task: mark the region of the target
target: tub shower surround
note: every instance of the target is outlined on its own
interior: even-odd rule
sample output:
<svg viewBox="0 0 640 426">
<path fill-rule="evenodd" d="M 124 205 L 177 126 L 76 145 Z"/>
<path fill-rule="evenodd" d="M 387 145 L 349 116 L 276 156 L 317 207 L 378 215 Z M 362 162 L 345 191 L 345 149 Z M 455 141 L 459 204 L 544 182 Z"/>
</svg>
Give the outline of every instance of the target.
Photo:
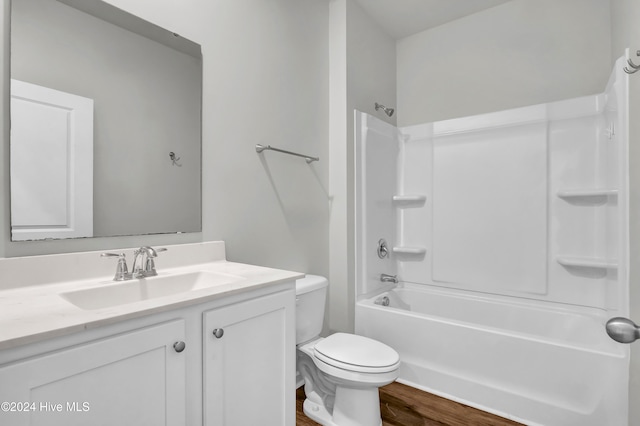
<svg viewBox="0 0 640 426">
<path fill-rule="evenodd" d="M 356 213 L 357 217 L 356 256 L 356 332 L 388 344 L 402 355 L 399 381 L 529 424 L 560 425 L 627 425 L 629 348 L 608 338 L 604 323 L 613 316 L 628 316 L 628 170 L 627 161 L 628 82 L 623 57 L 617 62 L 605 91 L 598 95 L 397 129 L 369 115 L 356 112 Z M 380 258 L 375 250 L 381 238 L 387 242 L 388 256 Z M 399 284 L 380 281 L 382 273 L 397 275 Z"/>
</svg>

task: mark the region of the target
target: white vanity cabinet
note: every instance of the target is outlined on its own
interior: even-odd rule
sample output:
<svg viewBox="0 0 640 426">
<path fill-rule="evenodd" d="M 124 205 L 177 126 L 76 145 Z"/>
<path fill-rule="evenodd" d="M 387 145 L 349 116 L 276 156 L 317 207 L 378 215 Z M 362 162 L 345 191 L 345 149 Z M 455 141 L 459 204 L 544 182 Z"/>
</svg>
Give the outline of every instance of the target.
<svg viewBox="0 0 640 426">
<path fill-rule="evenodd" d="M 14 412 L 0 407 L 0 426 L 83 426 L 87 425 L 150 426 L 237 426 L 295 426 L 295 293 L 293 280 L 280 283 L 175 307 L 121 321 L 114 320 L 100 326 L 93 325 L 82 331 L 0 351 L 0 403 L 9 402 Z"/>
<path fill-rule="evenodd" d="M 174 350 L 174 344 L 185 340 L 185 320 L 174 320 L 167 322 L 123 333 L 30 358 L 0 367 L 0 401 L 3 405 L 0 414 L 0 424 L 10 426 L 31 426 L 138 425 L 183 425 L 185 421 L 185 377 L 186 353 Z"/>
<path fill-rule="evenodd" d="M 291 293 L 277 293 L 257 299 L 247 301 L 208 311 L 203 314 L 204 328 L 204 364 L 204 426 L 243 426 L 247 425 L 276 426 L 295 424 L 295 367 L 295 361 L 294 298 Z"/>
</svg>

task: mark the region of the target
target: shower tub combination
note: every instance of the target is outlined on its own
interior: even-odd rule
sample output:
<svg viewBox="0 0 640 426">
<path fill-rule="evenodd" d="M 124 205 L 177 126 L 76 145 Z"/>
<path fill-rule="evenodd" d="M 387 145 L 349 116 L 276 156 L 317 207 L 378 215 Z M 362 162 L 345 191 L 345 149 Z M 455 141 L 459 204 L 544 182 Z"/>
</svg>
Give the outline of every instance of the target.
<svg viewBox="0 0 640 426">
<path fill-rule="evenodd" d="M 362 113 L 356 113 L 356 296 L 356 333 L 382 341 L 401 353 L 400 382 L 530 425 L 627 426 L 629 348 L 608 338 L 604 323 L 611 317 L 628 315 L 627 165 L 627 82 L 620 59 L 604 94 L 400 129 Z M 389 254 L 380 258 L 375 247 L 384 238 Z M 399 283 L 381 282 L 380 274 L 397 275 Z"/>
<path fill-rule="evenodd" d="M 625 391 L 618 386 L 625 383 L 625 368 L 628 363 L 623 350 L 602 333 L 605 315 L 595 316 L 588 312 L 581 314 L 572 309 L 552 308 L 545 309 L 490 297 L 460 294 L 448 290 L 419 288 L 415 285 L 408 284 L 360 302 L 356 306 L 360 334 L 380 340 L 397 350 L 401 355 L 400 382 L 528 424 L 555 425 L 625 425 L 624 417 L 614 420 L 616 413 L 626 416 L 626 404 L 615 395 Z M 374 302 L 385 296 L 389 298 L 389 306 L 382 306 Z"/>
</svg>

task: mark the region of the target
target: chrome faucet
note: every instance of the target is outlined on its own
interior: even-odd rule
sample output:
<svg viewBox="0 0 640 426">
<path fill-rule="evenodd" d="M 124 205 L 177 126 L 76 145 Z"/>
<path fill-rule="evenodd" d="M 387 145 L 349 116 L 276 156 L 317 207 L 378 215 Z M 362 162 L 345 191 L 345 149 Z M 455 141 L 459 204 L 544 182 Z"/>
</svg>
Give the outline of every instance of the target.
<svg viewBox="0 0 640 426">
<path fill-rule="evenodd" d="M 129 280 L 133 278 L 143 278 L 157 275 L 153 258 L 157 257 L 157 252 L 167 251 L 167 248 L 161 248 L 155 249 L 149 246 L 144 246 L 134 251 L 133 270 L 130 274 L 128 271 L 125 253 L 102 253 L 101 257 L 118 257 L 117 269 L 113 281 L 122 281 Z"/>
<path fill-rule="evenodd" d="M 380 275 L 380 280 L 381 282 L 385 282 L 398 283 L 397 275 L 384 274 L 384 273 Z"/>
<path fill-rule="evenodd" d="M 166 248 L 161 248 L 155 249 L 149 246 L 144 246 L 134 251 L 134 258 L 132 268 L 133 269 L 132 274 L 134 278 L 142 278 L 156 276 L 157 272 L 155 268 L 154 258 L 157 257 L 157 252 L 166 251 Z"/>
</svg>

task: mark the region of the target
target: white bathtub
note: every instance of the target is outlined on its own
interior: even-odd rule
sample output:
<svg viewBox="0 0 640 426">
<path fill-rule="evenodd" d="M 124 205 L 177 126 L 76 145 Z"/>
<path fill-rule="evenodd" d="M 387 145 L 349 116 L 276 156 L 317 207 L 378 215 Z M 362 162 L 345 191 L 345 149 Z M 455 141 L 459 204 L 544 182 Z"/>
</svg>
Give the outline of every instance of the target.
<svg viewBox="0 0 640 426">
<path fill-rule="evenodd" d="M 628 369 L 626 354 L 628 347 L 614 342 L 604 333 L 605 313 L 597 310 L 558 306 L 520 299 L 511 299 L 470 295 L 450 290 L 408 284 L 356 304 L 356 333 L 377 339 L 395 348 L 400 354 L 402 362 L 398 381 L 530 425 L 627 426 L 627 411 L 626 392 Z M 385 296 L 390 299 L 390 306 L 375 305 L 375 300 Z"/>
</svg>

